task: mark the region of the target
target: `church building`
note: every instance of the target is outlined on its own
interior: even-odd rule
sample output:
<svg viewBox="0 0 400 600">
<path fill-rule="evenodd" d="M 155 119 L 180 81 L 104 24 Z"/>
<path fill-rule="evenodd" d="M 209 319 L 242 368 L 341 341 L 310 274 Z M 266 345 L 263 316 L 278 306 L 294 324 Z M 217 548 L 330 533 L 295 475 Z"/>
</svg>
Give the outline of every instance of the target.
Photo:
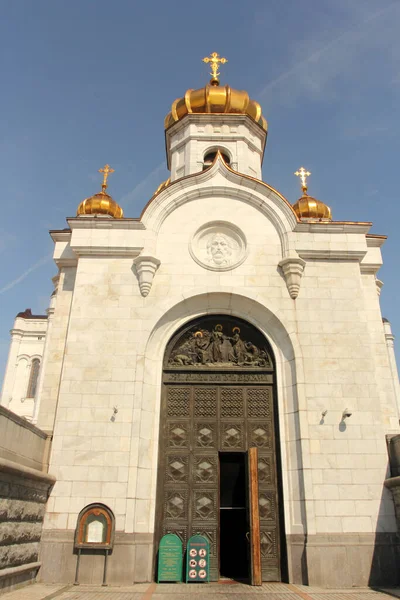
<svg viewBox="0 0 400 600">
<path fill-rule="evenodd" d="M 57 275 L 47 316 L 33 316 L 29 308 L 16 316 L 1 403 L 52 437 L 48 472 L 57 479 L 47 502 L 41 539 L 39 580 L 46 582 L 74 582 L 79 553 L 79 582 L 102 583 L 104 555 L 90 551 L 90 544 L 112 544 L 107 560 L 107 583 L 121 585 L 156 580 L 159 540 L 167 533 L 177 534 L 185 548 L 189 538 L 197 533 L 209 540 L 211 580 L 283 581 L 330 587 L 348 587 L 393 582 L 397 576 L 400 547 L 392 494 L 383 484 L 388 475 L 387 435 L 399 433 L 400 393 L 390 325 L 382 319 L 379 298 L 382 282 L 377 278 L 385 236 L 370 234 L 371 222 L 333 221 L 330 207 L 308 194 L 306 168 L 296 171 L 303 192 L 294 205 L 261 178 L 268 124 L 258 103 L 246 93 L 220 84 L 218 68 L 226 60 L 213 53 L 209 59 L 213 79 L 201 89 L 189 89 L 173 103 L 164 123 L 169 179 L 160 185 L 137 218 L 128 218 L 107 191 L 112 167 L 104 166 L 102 190 L 81 202 L 65 229 L 51 231 Z"/>
</svg>

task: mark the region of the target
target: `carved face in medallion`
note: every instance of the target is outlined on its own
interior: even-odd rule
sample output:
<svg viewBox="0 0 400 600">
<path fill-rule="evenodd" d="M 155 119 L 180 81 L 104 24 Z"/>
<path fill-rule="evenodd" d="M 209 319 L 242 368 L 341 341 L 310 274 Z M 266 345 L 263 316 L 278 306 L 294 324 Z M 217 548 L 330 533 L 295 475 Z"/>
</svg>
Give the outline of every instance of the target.
<svg viewBox="0 0 400 600">
<path fill-rule="evenodd" d="M 192 257 L 198 264 L 210 270 L 221 271 L 233 269 L 243 262 L 246 256 L 246 239 L 242 231 L 234 224 L 222 221 L 216 221 L 205 224 L 199 228 L 192 238 L 189 245 L 189 250 Z"/>
<path fill-rule="evenodd" d="M 221 233 L 217 233 L 209 238 L 207 245 L 208 261 L 218 266 L 224 266 L 230 264 L 233 250 L 233 246 L 232 241 L 225 235 Z"/>
</svg>

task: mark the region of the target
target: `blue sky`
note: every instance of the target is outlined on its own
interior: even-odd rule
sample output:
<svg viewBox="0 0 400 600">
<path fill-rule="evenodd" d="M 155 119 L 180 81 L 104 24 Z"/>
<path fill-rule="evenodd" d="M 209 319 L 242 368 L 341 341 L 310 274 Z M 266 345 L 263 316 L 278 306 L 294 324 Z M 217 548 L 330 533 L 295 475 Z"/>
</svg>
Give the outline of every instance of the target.
<svg viewBox="0 0 400 600">
<path fill-rule="evenodd" d="M 378 275 L 384 282 L 381 298 L 383 314 L 389 318 L 400 345 L 399 280 L 398 271 L 400 210 L 398 189 L 400 80 L 400 1 L 383 0 L 254 0 L 250 4 L 237 0 L 204 3 L 119 0 L 2 0 L 0 30 L 1 107 L 0 132 L 2 215 L 0 226 L 0 381 L 8 358 L 9 330 L 17 312 L 30 306 L 36 314 L 46 309 L 56 268 L 51 259 L 52 243 L 47 230 L 65 228 L 65 217 L 73 216 L 80 201 L 100 189 L 98 169 L 108 162 L 115 170 L 108 189 L 130 218 L 137 216 L 160 182 L 168 176 L 165 163 L 163 119 L 173 100 L 188 88 L 204 86 L 210 75 L 201 58 L 216 50 L 230 61 L 223 67 L 221 81 L 239 89 L 246 89 L 262 106 L 270 127 L 262 177 L 294 203 L 299 195 L 299 182 L 292 174 L 302 164 L 312 172 L 308 191 L 331 206 L 335 220 L 373 221 L 372 232 L 390 236 L 383 249 L 385 264 Z"/>
</svg>

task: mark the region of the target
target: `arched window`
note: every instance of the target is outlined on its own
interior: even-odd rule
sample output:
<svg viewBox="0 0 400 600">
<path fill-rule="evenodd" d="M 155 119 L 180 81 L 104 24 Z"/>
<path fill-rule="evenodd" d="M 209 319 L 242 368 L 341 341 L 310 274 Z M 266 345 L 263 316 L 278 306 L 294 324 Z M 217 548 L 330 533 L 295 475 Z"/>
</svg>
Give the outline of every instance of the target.
<svg viewBox="0 0 400 600">
<path fill-rule="evenodd" d="M 29 380 L 26 397 L 29 398 L 34 398 L 36 394 L 38 378 L 40 367 L 40 360 L 36 358 L 32 360 L 30 375 Z"/>
<path fill-rule="evenodd" d="M 220 154 L 221 153 L 224 160 L 227 165 L 230 165 L 230 159 L 229 157 L 224 150 L 220 149 L 216 149 L 212 151 L 211 151 L 206 154 L 204 158 L 203 169 L 204 170 L 210 167 L 212 164 L 219 150 Z"/>
</svg>

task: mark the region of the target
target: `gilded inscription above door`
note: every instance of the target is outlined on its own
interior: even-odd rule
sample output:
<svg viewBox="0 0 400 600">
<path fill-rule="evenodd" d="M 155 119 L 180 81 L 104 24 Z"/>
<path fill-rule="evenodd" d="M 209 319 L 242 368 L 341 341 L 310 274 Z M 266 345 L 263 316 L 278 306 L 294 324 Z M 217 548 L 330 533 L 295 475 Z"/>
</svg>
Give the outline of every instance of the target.
<svg viewBox="0 0 400 600">
<path fill-rule="evenodd" d="M 157 493 L 156 544 L 164 533 L 174 533 L 180 537 L 184 545 L 190 536 L 197 534 L 206 536 L 210 543 L 210 575 L 212 580 L 218 580 L 219 574 L 219 452 L 244 452 L 251 446 L 258 447 L 258 466 L 261 561 L 264 581 L 280 580 L 279 521 L 279 504 L 276 467 L 274 373 L 272 353 L 264 336 L 250 324 L 240 319 L 215 314 L 190 323 L 177 333 L 168 345 L 165 356 L 160 424 L 159 459 L 159 473 Z"/>
</svg>

